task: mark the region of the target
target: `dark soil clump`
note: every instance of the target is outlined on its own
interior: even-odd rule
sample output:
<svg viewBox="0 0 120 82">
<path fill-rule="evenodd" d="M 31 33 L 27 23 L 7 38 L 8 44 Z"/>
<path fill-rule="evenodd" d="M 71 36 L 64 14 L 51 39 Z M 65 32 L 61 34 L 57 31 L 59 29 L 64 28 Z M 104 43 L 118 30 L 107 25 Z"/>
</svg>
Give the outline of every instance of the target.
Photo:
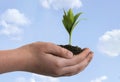
<svg viewBox="0 0 120 82">
<path fill-rule="evenodd" d="M 83 51 L 80 47 L 76 46 L 68 45 L 58 45 L 60 46 L 67 49 L 73 53 L 75 55 L 77 55 Z"/>
</svg>

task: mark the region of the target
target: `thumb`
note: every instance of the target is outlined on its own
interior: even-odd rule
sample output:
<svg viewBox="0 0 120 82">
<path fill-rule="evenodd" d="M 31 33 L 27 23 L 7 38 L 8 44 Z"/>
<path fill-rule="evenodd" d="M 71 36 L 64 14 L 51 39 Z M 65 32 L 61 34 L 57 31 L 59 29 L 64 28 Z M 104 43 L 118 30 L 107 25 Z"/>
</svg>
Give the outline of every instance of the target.
<svg viewBox="0 0 120 82">
<path fill-rule="evenodd" d="M 53 54 L 53 55 L 65 58 L 69 58 L 68 59 L 73 57 L 73 53 L 70 51 L 66 49 L 56 45 L 53 45 L 51 48 L 49 53 Z"/>
<path fill-rule="evenodd" d="M 63 57 L 68 58 L 72 58 L 73 57 L 73 53 L 70 51 L 64 48 L 61 48 L 61 52 L 59 49 L 59 54 Z"/>
</svg>

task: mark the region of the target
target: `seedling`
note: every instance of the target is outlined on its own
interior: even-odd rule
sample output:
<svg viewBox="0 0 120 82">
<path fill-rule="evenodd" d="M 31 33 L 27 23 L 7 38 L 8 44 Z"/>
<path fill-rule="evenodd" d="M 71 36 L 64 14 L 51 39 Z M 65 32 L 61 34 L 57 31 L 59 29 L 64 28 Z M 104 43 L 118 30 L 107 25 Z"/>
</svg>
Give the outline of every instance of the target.
<svg viewBox="0 0 120 82">
<path fill-rule="evenodd" d="M 83 12 L 77 13 L 78 14 L 74 15 L 72 9 L 69 9 L 67 13 L 64 9 L 63 21 L 62 19 L 63 24 L 69 35 L 69 44 L 67 45 L 60 45 L 60 46 L 65 48 L 73 52 L 74 56 L 75 55 L 79 54 L 82 50 L 80 47 L 76 46 L 72 46 L 72 33 L 74 29 L 79 22 L 78 17 L 79 19 L 79 17 L 82 13 Z"/>
<path fill-rule="evenodd" d="M 62 19 L 63 24 L 69 35 L 69 45 L 72 45 L 72 33 L 74 29 L 79 22 L 78 17 L 79 19 L 79 17 L 82 13 L 83 12 L 77 13 L 78 14 L 74 15 L 72 9 L 69 9 L 69 11 L 67 13 L 64 9 L 63 21 Z"/>
</svg>

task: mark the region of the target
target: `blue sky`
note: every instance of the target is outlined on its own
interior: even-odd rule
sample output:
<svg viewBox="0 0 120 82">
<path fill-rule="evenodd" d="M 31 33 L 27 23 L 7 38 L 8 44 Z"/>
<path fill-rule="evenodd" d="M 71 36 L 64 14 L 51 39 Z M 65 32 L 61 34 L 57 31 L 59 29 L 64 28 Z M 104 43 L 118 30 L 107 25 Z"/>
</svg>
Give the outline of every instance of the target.
<svg viewBox="0 0 120 82">
<path fill-rule="evenodd" d="M 68 44 L 68 35 L 61 22 L 63 14 L 63 8 L 66 9 L 73 8 L 74 13 L 80 12 L 84 12 L 83 13 L 80 18 L 84 18 L 87 20 L 82 20 L 77 26 L 73 32 L 72 44 L 77 45 L 83 48 L 85 47 L 89 47 L 93 52 L 94 50 L 94 57 L 92 61 L 88 67 L 82 72 L 74 76 L 68 77 L 54 78 L 23 72 L 15 72 L 3 74 L 0 75 L 0 82 L 119 82 L 120 80 L 120 47 L 120 10 L 119 12 L 120 4 L 119 6 L 120 2 L 119 0 L 86 0 L 0 0 L 0 50 L 16 48 L 26 44 L 38 41 L 52 42 L 58 44 Z"/>
</svg>

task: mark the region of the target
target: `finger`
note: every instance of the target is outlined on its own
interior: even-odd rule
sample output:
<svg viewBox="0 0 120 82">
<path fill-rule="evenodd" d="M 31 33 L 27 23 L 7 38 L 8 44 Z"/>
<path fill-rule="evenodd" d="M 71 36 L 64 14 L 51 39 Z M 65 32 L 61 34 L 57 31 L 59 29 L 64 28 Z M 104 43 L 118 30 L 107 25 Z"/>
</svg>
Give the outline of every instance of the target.
<svg viewBox="0 0 120 82">
<path fill-rule="evenodd" d="M 65 58 L 72 58 L 73 57 L 73 53 L 70 51 L 66 49 L 61 47 L 54 44 L 49 44 L 49 49 L 48 53 L 53 54 L 53 55 Z"/>
<path fill-rule="evenodd" d="M 91 51 L 89 51 L 91 50 L 87 48 L 83 50 L 79 55 L 75 55 L 73 58 L 69 59 L 63 59 L 64 65 L 65 66 L 72 66 L 82 62 L 88 55 Z"/>
<path fill-rule="evenodd" d="M 74 75 L 79 73 L 85 69 L 92 59 L 93 55 L 92 51 L 87 57 L 85 60 L 80 63 L 76 65 L 63 68 L 64 73 L 63 76 L 69 76 Z"/>
</svg>

